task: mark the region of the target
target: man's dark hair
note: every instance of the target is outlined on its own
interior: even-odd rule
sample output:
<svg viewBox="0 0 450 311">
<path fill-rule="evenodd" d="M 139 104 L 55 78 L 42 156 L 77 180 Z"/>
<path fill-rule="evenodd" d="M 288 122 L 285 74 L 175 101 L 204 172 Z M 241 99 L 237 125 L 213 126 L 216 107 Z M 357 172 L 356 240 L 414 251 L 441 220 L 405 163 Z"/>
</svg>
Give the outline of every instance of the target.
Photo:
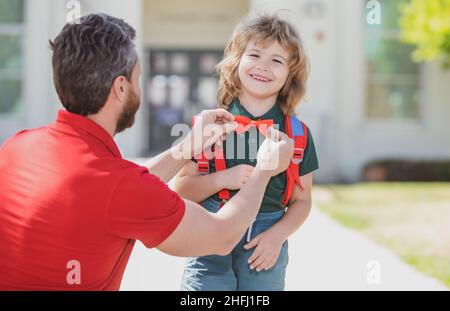
<svg viewBox="0 0 450 311">
<path fill-rule="evenodd" d="M 110 92 L 114 79 L 121 75 L 125 76 L 130 82 L 133 69 L 137 61 L 137 55 L 133 41 L 136 35 L 135 31 L 129 24 L 122 20 L 105 14 L 91 14 L 81 18 L 80 23 L 66 24 L 54 41 L 50 41 L 50 45 L 53 52 L 52 60 L 54 85 L 61 102 L 68 111 L 85 116 L 97 113 L 104 105 Z"/>
</svg>

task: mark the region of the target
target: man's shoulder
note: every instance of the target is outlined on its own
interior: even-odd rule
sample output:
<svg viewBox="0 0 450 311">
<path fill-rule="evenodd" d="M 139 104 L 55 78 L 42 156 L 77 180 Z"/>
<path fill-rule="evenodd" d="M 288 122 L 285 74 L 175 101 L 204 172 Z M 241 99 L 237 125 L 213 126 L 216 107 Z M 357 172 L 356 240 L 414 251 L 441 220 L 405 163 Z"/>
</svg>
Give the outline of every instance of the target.
<svg viewBox="0 0 450 311">
<path fill-rule="evenodd" d="M 144 188 L 150 184 L 165 184 L 159 177 L 150 173 L 147 167 L 138 164 L 132 161 L 121 158 L 103 158 L 98 160 L 99 161 L 97 167 L 101 170 L 108 171 L 108 174 L 115 177 L 115 179 L 119 180 L 118 186 L 122 187 L 137 186 L 135 187 L 143 186 Z"/>
<path fill-rule="evenodd" d="M 21 146 L 26 147 L 29 149 L 30 145 L 29 147 L 30 140 L 32 140 L 43 135 L 44 134 L 46 130 L 46 126 L 42 126 L 44 127 L 40 127 L 31 129 L 25 129 L 20 131 L 16 133 L 5 141 L 1 146 L 0 149 L 1 150 L 5 151 L 6 149 L 13 148 L 13 147 L 17 148 Z"/>
<path fill-rule="evenodd" d="M 18 132 L 11 137 L 10 140 L 14 139 L 18 140 L 20 139 L 24 139 L 38 135 L 42 135 L 45 134 L 48 128 L 48 126 L 43 126 L 39 127 L 30 129 L 25 129 Z"/>
</svg>

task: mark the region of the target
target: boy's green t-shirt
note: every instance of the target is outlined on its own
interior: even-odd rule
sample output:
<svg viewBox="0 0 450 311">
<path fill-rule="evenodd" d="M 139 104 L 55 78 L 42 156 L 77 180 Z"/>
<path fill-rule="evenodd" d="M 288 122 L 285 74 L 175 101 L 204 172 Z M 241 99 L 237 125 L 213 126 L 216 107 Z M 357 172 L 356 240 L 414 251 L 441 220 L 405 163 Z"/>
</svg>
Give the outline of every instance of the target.
<svg viewBox="0 0 450 311">
<path fill-rule="evenodd" d="M 240 134 L 234 133 L 228 134 L 224 143 L 224 153 L 227 169 L 241 164 L 256 165 L 257 150 L 265 138 L 255 127 L 251 127 L 247 132 Z M 285 208 L 281 203 L 285 192 L 287 181 L 286 173 L 283 172 L 270 179 L 265 192 L 261 207 L 259 212 L 266 213 L 278 211 Z M 240 104 L 237 98 L 230 104 L 229 112 L 235 115 L 239 115 L 247 117 L 253 120 L 264 119 L 273 119 L 275 125 L 281 132 L 286 132 L 284 116 L 280 108 L 276 103 L 267 113 L 259 117 L 255 117 L 251 114 Z M 314 144 L 311 132 L 308 127 L 308 141 L 300 167 L 300 177 L 318 169 L 318 161 Z M 215 172 L 215 166 L 214 159 L 209 162 L 210 174 Z M 229 192 L 232 197 L 238 190 L 233 190 Z M 219 199 L 218 194 L 215 194 L 209 198 Z M 228 148 L 234 144 L 234 148 Z"/>
</svg>

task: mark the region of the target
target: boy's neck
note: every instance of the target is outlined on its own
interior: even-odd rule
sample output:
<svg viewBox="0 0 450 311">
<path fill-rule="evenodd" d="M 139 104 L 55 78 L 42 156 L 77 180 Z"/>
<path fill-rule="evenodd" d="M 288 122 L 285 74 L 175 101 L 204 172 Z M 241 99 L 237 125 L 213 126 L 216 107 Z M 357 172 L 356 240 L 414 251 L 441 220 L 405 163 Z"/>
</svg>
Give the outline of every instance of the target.
<svg viewBox="0 0 450 311">
<path fill-rule="evenodd" d="M 239 101 L 242 106 L 251 114 L 255 117 L 259 117 L 263 115 L 269 111 L 276 103 L 276 101 L 278 94 L 269 97 L 261 98 L 256 98 L 247 94 L 243 92 L 239 97 Z"/>
</svg>

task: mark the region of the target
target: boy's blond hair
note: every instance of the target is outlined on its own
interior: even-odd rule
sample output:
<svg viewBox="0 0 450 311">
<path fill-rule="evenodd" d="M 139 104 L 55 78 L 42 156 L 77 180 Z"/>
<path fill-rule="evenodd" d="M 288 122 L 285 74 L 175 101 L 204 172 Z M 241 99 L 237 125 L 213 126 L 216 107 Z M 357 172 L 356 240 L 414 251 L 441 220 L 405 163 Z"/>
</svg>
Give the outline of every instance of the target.
<svg viewBox="0 0 450 311">
<path fill-rule="evenodd" d="M 248 43 L 254 39 L 256 44 L 260 44 L 264 46 L 273 42 L 277 42 L 291 53 L 288 62 L 289 70 L 289 74 L 285 84 L 280 91 L 278 96 L 280 108 L 285 115 L 293 115 L 295 108 L 305 96 L 306 90 L 306 82 L 309 72 L 309 61 L 305 53 L 298 33 L 292 24 L 282 19 L 276 15 L 263 15 L 255 18 L 247 18 L 240 22 L 234 31 L 231 38 L 224 51 L 224 58 L 216 67 L 219 75 L 218 106 L 227 109 L 233 99 L 239 96 L 240 92 L 240 80 L 238 74 L 239 63 Z"/>
</svg>

